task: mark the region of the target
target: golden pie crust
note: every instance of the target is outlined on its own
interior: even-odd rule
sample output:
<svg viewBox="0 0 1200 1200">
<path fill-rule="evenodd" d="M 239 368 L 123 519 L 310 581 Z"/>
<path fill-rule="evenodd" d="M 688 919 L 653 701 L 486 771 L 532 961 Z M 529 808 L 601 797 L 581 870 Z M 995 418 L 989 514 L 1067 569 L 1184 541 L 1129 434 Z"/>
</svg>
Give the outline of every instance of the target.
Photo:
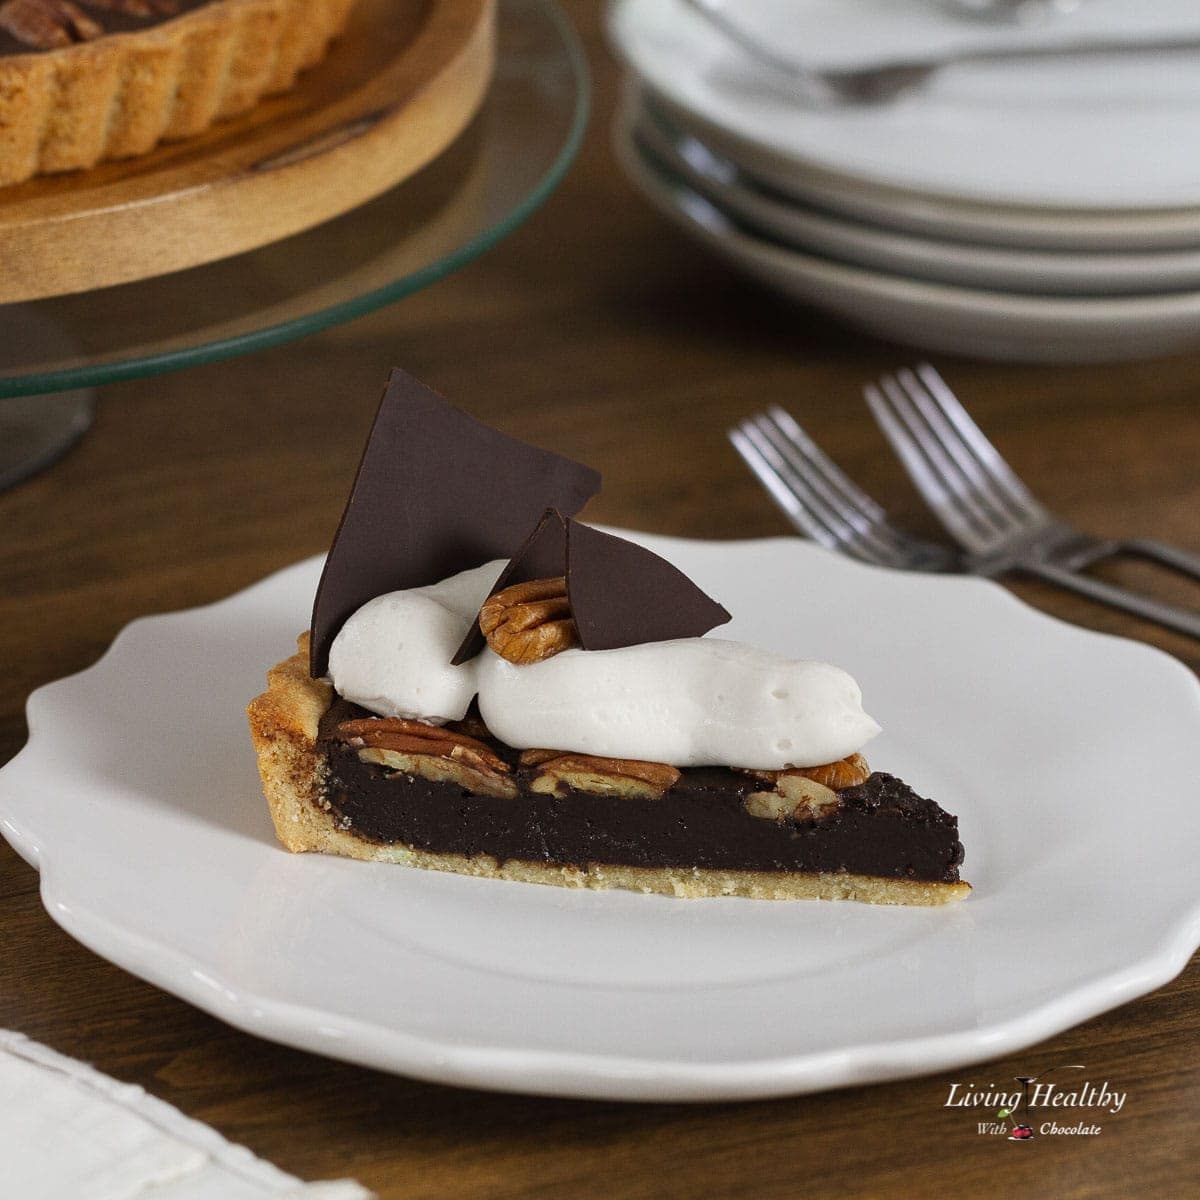
<svg viewBox="0 0 1200 1200">
<path fill-rule="evenodd" d="M 217 0 L 141 30 L 111 34 L 65 47 L 0 56 L 0 186 L 20 182 L 37 175 L 91 167 L 101 161 L 143 155 L 162 142 L 199 135 L 217 121 L 246 112 L 266 96 L 291 89 L 299 72 L 319 62 L 343 27 L 355 0 Z"/>
</svg>

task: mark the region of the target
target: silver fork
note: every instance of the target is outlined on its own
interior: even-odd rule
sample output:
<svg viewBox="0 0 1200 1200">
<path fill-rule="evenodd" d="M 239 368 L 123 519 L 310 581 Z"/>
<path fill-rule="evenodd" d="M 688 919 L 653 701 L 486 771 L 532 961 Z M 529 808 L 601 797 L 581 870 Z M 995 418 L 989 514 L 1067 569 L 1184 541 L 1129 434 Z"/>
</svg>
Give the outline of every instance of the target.
<svg viewBox="0 0 1200 1200">
<path fill-rule="evenodd" d="M 727 432 L 732 444 L 795 527 L 823 546 L 879 566 L 926 571 L 950 571 L 958 569 L 960 556 L 947 547 L 921 540 L 894 527 L 881 507 L 845 475 L 786 411 L 774 405 L 766 412 L 747 419 Z"/>
<path fill-rule="evenodd" d="M 1018 478 L 932 366 L 924 364 L 913 370 L 904 369 L 864 388 L 864 394 L 874 416 L 920 492 L 948 532 L 965 551 L 964 569 L 987 577 L 1017 570 L 1195 637 L 1200 637 L 1200 612 L 1179 608 L 1082 573 L 1086 567 L 1120 554 L 1131 554 L 1157 562 L 1200 580 L 1200 557 L 1151 539 L 1107 539 L 1085 534 L 1048 511 Z"/>
</svg>

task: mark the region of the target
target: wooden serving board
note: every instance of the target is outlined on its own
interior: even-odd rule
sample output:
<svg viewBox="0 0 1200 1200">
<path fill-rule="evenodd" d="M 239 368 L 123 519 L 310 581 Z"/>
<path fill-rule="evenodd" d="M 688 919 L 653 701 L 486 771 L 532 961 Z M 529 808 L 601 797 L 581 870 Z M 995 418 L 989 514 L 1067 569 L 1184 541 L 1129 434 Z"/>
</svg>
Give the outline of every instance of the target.
<svg viewBox="0 0 1200 1200">
<path fill-rule="evenodd" d="M 414 174 L 457 137 L 483 102 L 494 64 L 495 0 L 359 0 L 345 32 L 322 62 L 301 76 L 296 88 L 194 138 L 159 147 L 148 155 L 77 172 L 38 178 L 0 190 L 0 304 L 86 291 L 164 274 L 225 258 L 288 236 L 350 210 Z"/>
</svg>

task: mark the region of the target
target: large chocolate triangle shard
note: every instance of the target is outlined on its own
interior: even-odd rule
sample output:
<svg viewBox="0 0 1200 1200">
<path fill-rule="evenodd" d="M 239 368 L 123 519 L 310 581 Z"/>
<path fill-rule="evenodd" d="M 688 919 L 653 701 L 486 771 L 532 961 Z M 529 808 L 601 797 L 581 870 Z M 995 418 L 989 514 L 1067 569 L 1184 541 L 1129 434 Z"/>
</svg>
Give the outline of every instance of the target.
<svg viewBox="0 0 1200 1200">
<path fill-rule="evenodd" d="M 508 557 L 548 505 L 574 514 L 600 489 L 600 474 L 574 461 L 501 434 L 454 407 L 406 373 L 395 368 L 389 379 L 317 589 L 311 624 L 310 671 L 314 678 L 326 674 L 330 644 L 348 617 L 371 598 L 391 591 L 428 585 L 492 559 Z"/>
<path fill-rule="evenodd" d="M 494 592 L 513 584 L 565 574 L 569 604 L 584 650 L 607 650 L 646 643 L 700 636 L 731 619 L 730 614 L 669 562 L 633 542 L 594 529 L 550 509 L 514 555 L 494 585 Z M 476 623 L 452 660 L 455 664 L 464 662 L 482 650 L 486 642 Z"/>
</svg>

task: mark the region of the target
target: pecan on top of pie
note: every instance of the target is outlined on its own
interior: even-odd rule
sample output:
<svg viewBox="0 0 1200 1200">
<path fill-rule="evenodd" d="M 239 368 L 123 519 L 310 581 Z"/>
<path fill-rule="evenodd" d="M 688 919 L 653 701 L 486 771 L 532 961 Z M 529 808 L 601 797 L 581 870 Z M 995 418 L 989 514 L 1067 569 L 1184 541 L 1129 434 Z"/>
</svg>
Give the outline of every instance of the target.
<svg viewBox="0 0 1200 1200">
<path fill-rule="evenodd" d="M 3 0 L 0 4 L 0 30 L 23 50 L 50 50 L 102 37 L 107 33 L 143 28 L 154 21 L 177 15 L 186 8 L 196 8 L 212 0 L 70 0 Z M 0 43 L 5 52 L 13 52 L 13 45 Z"/>
</svg>

